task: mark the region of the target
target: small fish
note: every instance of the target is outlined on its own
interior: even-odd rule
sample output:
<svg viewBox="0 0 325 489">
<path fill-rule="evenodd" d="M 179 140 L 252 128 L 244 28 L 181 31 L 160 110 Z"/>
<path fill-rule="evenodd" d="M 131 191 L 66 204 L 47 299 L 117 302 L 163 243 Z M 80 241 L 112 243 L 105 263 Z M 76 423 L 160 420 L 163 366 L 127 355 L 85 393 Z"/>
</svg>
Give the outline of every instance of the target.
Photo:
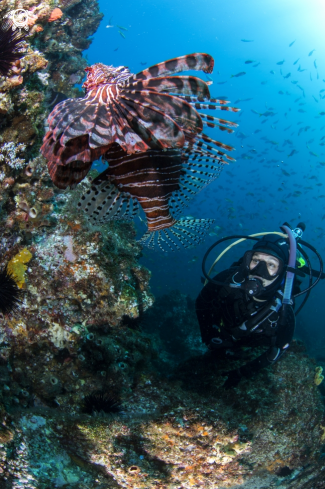
<svg viewBox="0 0 325 489">
<path fill-rule="evenodd" d="M 254 68 L 258 67 L 261 63 L 259 62 L 253 65 Z"/>
<path fill-rule="evenodd" d="M 291 75 L 290 71 L 288 74 L 284 76 L 284 79 L 286 79 L 290 77 Z"/>
<path fill-rule="evenodd" d="M 126 39 L 126 36 L 120 31 L 118 31 L 119 34 L 125 39 Z"/>
<path fill-rule="evenodd" d="M 311 73 L 310 74 L 310 80 L 313 81 Z"/>
<path fill-rule="evenodd" d="M 294 154 L 298 153 L 298 150 L 297 152 L 294 148 L 292 151 L 288 156 L 289 157 L 293 156 Z M 285 170 L 282 170 L 283 173 Z M 288 174 L 287 176 L 289 176 Z"/>
<path fill-rule="evenodd" d="M 298 62 L 300 58 L 299 58 L 292 64 L 295 65 L 298 63 Z"/>
<path fill-rule="evenodd" d="M 315 69 L 317 69 L 316 58 L 314 61 L 314 65 Z"/>
<path fill-rule="evenodd" d="M 126 31 L 128 31 L 128 29 L 122 26 L 118 25 L 115 25 L 120 29 Z"/>
<path fill-rule="evenodd" d="M 299 82 L 297 81 L 291 81 L 292 84 L 297 84 Z"/>
<path fill-rule="evenodd" d="M 140 62 L 141 65 L 145 66 L 147 63 L 148 62 Z"/>
<path fill-rule="evenodd" d="M 240 72 L 234 75 L 231 75 L 231 79 L 233 77 L 240 77 L 246 74 L 246 72 Z"/>
<path fill-rule="evenodd" d="M 284 60 L 278 62 L 275 64 L 280 65 L 284 65 L 282 64 L 286 61 Z"/>
<path fill-rule="evenodd" d="M 286 170 L 282 169 L 281 168 L 281 172 L 286 176 L 291 176 L 290 173 L 289 174 Z"/>
<path fill-rule="evenodd" d="M 319 115 L 324 116 L 325 114 L 324 110 L 323 112 L 320 112 Z"/>
<path fill-rule="evenodd" d="M 241 39 L 242 42 L 254 42 L 254 40 Z"/>
<path fill-rule="evenodd" d="M 106 25 L 106 28 L 112 28 L 115 26 L 111 25 Z"/>
<path fill-rule="evenodd" d="M 246 59 L 245 64 L 250 64 L 256 62 L 252 60 L 247 60 Z"/>
<path fill-rule="evenodd" d="M 260 116 L 269 117 L 269 116 L 274 117 L 272 116 L 276 115 L 276 113 L 271 111 L 267 111 L 261 114 L 260 115 Z"/>
<path fill-rule="evenodd" d="M 115 52 L 119 49 L 118 46 L 117 48 L 113 50 Z"/>
<path fill-rule="evenodd" d="M 213 79 L 210 75 L 206 74 L 205 75 L 207 79 L 207 80 L 212 81 L 213 81 Z"/>
<path fill-rule="evenodd" d="M 294 44 L 296 40 L 295 40 L 289 44 L 289 48 L 290 47 Z"/>
<path fill-rule="evenodd" d="M 252 98 L 247 98 L 245 99 L 239 99 L 234 102 L 236 104 L 240 102 L 246 102 L 254 99 Z M 216 97 L 220 100 L 221 97 Z M 225 97 L 226 99 L 228 98 L 226 97 Z"/>
<path fill-rule="evenodd" d="M 318 99 L 314 96 L 313 95 L 314 100 L 318 103 Z"/>
<path fill-rule="evenodd" d="M 275 71 L 273 70 L 270 71 L 271 74 L 275 74 Z"/>
<path fill-rule="evenodd" d="M 190 263 L 194 263 L 198 260 L 198 256 L 194 256 L 191 260 L 188 261 L 189 265 Z"/>
<path fill-rule="evenodd" d="M 309 56 L 311 56 L 316 49 L 314 49 L 311 51 L 310 52 L 308 55 Z"/>
<path fill-rule="evenodd" d="M 278 93 L 281 95 L 285 94 L 284 93 L 284 92 L 280 90 Z"/>
<path fill-rule="evenodd" d="M 306 71 L 306 69 L 301 69 L 301 67 L 299 64 L 298 71 L 301 72 Z"/>
</svg>

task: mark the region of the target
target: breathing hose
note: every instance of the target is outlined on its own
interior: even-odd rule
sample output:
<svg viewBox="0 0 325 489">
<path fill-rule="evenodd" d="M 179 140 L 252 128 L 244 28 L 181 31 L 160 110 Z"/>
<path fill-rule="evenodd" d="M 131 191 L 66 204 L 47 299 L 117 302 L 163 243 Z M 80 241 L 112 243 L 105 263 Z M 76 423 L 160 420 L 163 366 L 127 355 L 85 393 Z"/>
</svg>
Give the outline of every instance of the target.
<svg viewBox="0 0 325 489">
<path fill-rule="evenodd" d="M 280 228 L 285 231 L 289 239 L 290 250 L 289 257 L 288 267 L 295 270 L 296 258 L 296 241 L 294 236 L 291 230 L 288 226 L 284 225 Z M 291 297 L 295 273 L 288 269 L 286 272 L 286 277 L 284 290 L 283 301 L 282 299 L 283 304 L 292 304 L 292 299 Z"/>
</svg>

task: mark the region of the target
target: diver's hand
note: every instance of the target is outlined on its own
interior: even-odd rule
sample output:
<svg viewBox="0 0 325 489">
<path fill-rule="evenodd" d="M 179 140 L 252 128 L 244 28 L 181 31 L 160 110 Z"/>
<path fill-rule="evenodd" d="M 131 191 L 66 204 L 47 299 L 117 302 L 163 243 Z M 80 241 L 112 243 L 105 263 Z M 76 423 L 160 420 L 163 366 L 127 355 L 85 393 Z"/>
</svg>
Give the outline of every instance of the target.
<svg viewBox="0 0 325 489">
<path fill-rule="evenodd" d="M 245 321 L 241 326 L 232 328 L 231 331 L 231 335 L 234 340 L 237 340 L 241 338 L 246 337 L 251 334 L 251 332 L 247 327 Z"/>
<path fill-rule="evenodd" d="M 223 375 L 227 375 L 228 377 L 227 379 L 223 385 L 223 387 L 227 390 L 238 385 L 242 377 L 242 375 L 240 371 L 240 369 L 236 369 L 224 373 Z"/>
</svg>

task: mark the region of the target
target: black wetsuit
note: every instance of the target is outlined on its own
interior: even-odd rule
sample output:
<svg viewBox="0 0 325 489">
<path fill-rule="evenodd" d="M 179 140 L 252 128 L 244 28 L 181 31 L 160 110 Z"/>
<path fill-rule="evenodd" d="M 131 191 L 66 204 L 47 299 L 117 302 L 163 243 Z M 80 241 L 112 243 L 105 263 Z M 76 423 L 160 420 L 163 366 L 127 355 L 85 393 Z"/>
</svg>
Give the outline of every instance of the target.
<svg viewBox="0 0 325 489">
<path fill-rule="evenodd" d="M 240 368 L 240 375 L 248 377 L 260 369 L 274 363 L 288 346 L 293 336 L 295 324 L 294 313 L 283 327 L 279 325 L 279 313 L 275 312 L 269 318 L 265 320 L 253 331 L 242 331 L 239 327 L 266 306 L 272 303 L 281 283 L 281 278 L 275 287 L 271 287 L 270 291 L 263 298 L 264 302 L 257 301 L 247 295 L 243 290 L 233 289 L 209 282 L 201 291 L 196 301 L 196 312 L 201 332 L 202 340 L 206 345 L 211 346 L 211 339 L 216 338 L 220 340 L 220 348 L 230 349 L 242 346 L 269 346 L 264 353 Z M 233 277 L 240 268 L 234 267 L 220 273 L 213 278 L 224 283 L 231 283 Z M 217 349 L 216 354 L 221 350 Z"/>
</svg>

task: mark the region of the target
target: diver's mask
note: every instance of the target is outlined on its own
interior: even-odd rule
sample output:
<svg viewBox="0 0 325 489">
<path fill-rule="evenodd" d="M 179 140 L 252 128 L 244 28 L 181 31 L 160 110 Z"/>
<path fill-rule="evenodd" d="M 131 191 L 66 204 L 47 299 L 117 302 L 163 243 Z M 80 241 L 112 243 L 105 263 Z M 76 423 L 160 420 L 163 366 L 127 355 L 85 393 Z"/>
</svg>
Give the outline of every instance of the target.
<svg viewBox="0 0 325 489">
<path fill-rule="evenodd" d="M 269 281 L 273 281 L 280 275 L 281 275 L 284 269 L 283 262 L 279 256 L 277 256 L 273 253 L 271 253 L 266 250 L 260 253 L 267 254 L 276 258 L 279 262 L 279 266 L 276 274 L 271 275 L 268 270 L 267 264 L 264 260 L 260 260 L 258 264 L 254 268 L 250 269 L 250 265 L 254 255 L 258 252 L 254 250 L 249 250 L 244 254 L 243 261 L 243 265 L 248 275 L 255 275 Z"/>
<path fill-rule="evenodd" d="M 284 268 L 283 262 L 279 256 L 274 256 L 274 254 L 268 253 L 265 249 L 265 253 L 275 257 L 279 260 L 279 267 L 275 275 L 271 275 L 268 270 L 266 262 L 261 260 L 254 268 L 250 269 L 250 266 L 253 256 L 257 251 L 253 250 L 249 250 L 244 254 L 242 263 L 238 275 L 234 277 L 234 282 L 241 281 L 241 287 L 249 296 L 256 297 L 263 295 L 274 282 L 283 274 Z M 272 281 L 272 283 L 266 286 L 263 285 L 263 279 L 265 280 Z"/>
</svg>

